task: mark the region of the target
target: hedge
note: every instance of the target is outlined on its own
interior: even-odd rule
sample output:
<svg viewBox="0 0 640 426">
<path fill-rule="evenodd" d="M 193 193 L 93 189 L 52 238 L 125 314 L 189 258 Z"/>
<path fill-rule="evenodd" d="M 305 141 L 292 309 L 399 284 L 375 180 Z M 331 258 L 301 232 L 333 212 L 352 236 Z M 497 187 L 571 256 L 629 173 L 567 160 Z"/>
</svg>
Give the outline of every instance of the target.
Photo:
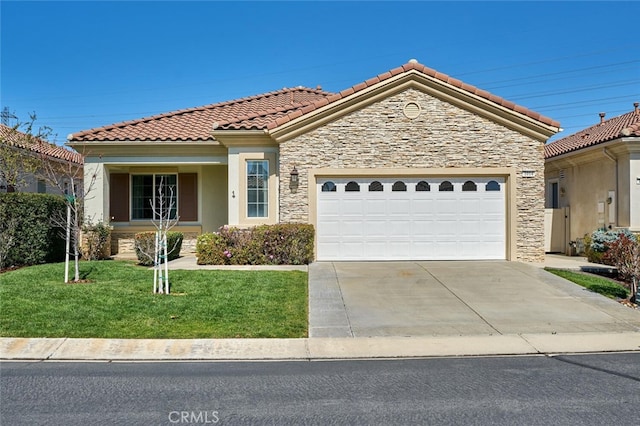
<svg viewBox="0 0 640 426">
<path fill-rule="evenodd" d="M 262 225 L 247 229 L 242 229 L 231 227 L 221 227 L 217 233 L 208 233 L 200 235 L 197 240 L 196 249 L 197 263 L 203 265 L 297 265 L 308 264 L 313 260 L 314 240 L 314 229 L 312 225 L 306 224 L 278 224 L 274 225 Z"/>
<path fill-rule="evenodd" d="M 135 234 L 135 251 L 140 264 L 146 266 L 151 266 L 154 262 L 153 258 L 155 251 L 155 232 L 149 231 Z M 179 257 L 183 240 L 183 233 L 170 231 L 167 234 L 167 239 L 168 261 L 176 259 Z"/>
<path fill-rule="evenodd" d="M 53 220 L 57 218 L 64 220 L 66 216 L 66 205 L 63 197 L 58 195 L 31 193 L 0 193 L 0 237 L 3 253 L 1 267 L 12 266 L 22 266 L 63 261 L 65 248 L 64 234 L 63 229 L 55 224 Z M 12 237 L 13 244 L 7 248 L 8 237 Z"/>
</svg>

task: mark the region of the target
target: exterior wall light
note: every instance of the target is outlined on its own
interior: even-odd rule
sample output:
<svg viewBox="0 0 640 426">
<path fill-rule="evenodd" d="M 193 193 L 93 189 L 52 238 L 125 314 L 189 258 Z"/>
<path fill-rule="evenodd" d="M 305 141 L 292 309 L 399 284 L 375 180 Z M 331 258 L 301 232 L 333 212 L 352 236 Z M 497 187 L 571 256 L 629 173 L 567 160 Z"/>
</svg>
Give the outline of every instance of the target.
<svg viewBox="0 0 640 426">
<path fill-rule="evenodd" d="M 299 177 L 299 173 L 295 166 L 295 164 L 291 172 L 290 173 L 290 182 L 291 186 L 296 186 L 298 185 Z"/>
</svg>

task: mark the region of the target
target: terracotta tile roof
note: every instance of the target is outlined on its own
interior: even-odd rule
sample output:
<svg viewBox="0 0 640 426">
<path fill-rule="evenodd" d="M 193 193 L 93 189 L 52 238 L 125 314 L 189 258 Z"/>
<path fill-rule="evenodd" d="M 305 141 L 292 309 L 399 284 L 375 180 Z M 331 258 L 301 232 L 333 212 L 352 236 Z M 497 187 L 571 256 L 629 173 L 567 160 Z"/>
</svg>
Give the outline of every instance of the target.
<svg viewBox="0 0 640 426">
<path fill-rule="evenodd" d="M 27 142 L 27 138 L 33 137 L 0 123 L 0 139 L 2 143 L 7 143 L 11 145 L 25 149 L 27 148 L 36 153 L 45 155 L 48 157 L 66 161 L 80 165 L 84 163 L 82 155 L 77 152 L 56 145 L 37 138 L 33 138 L 32 143 Z"/>
<path fill-rule="evenodd" d="M 88 141 L 137 141 L 141 140 L 164 141 L 198 141 L 213 140 L 211 133 L 214 127 L 218 130 L 272 130 L 294 119 L 403 73 L 416 71 L 481 97 L 501 106 L 519 113 L 550 126 L 559 127 L 559 123 L 535 112 L 456 79 L 426 67 L 414 61 L 413 61 L 355 85 L 336 94 L 323 91 L 319 88 L 313 89 L 303 87 L 289 88 L 245 98 L 194 108 L 180 110 L 132 121 L 128 121 L 107 126 L 83 131 L 70 135 L 70 140 L 75 142 Z"/>
<path fill-rule="evenodd" d="M 363 90 L 376 84 L 401 74 L 414 70 L 463 90 L 479 96 L 499 105 L 525 115 L 544 124 L 554 127 L 560 127 L 560 123 L 533 111 L 485 91 L 427 67 L 415 61 L 412 61 L 400 67 L 391 70 L 344 90 L 339 93 L 317 101 L 306 107 L 305 114 L 314 110 Z M 286 123 L 302 115 L 299 111 L 294 111 L 269 123 L 267 128 L 270 130 Z"/>
<path fill-rule="evenodd" d="M 595 145 L 622 137 L 640 137 L 640 112 L 637 107 L 631 112 L 612 118 L 568 136 L 545 145 L 545 158 L 550 158 L 570 152 Z"/>
<path fill-rule="evenodd" d="M 316 99 L 324 98 L 332 94 L 319 89 L 300 87 L 283 89 L 267 93 L 205 106 L 180 110 L 132 121 L 128 121 L 73 134 L 71 141 L 134 141 L 139 140 L 172 141 L 198 141 L 213 140 L 211 133 L 215 125 L 216 129 L 237 130 L 258 130 L 266 128 L 267 123 L 287 114 L 291 111 L 298 110 Z"/>
</svg>

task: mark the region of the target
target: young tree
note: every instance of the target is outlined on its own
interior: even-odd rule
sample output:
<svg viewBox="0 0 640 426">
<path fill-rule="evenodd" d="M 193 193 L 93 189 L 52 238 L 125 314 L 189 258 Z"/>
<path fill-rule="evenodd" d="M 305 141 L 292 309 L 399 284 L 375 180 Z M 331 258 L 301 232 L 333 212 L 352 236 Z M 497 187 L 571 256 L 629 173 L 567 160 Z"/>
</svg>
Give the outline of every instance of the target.
<svg viewBox="0 0 640 426">
<path fill-rule="evenodd" d="M 84 202 L 94 187 L 97 176 L 94 174 L 88 182 L 84 182 L 84 174 L 82 165 L 69 161 L 59 161 L 43 158 L 41 170 L 42 176 L 47 182 L 55 187 L 60 193 L 64 195 L 67 208 L 66 218 L 56 217 L 51 219 L 59 226 L 65 230 L 66 251 L 65 260 L 65 283 L 69 282 L 69 255 L 74 257 L 74 282 L 80 281 L 79 263 L 83 221 L 84 217 Z"/>
<path fill-rule="evenodd" d="M 174 187 L 164 183 L 164 179 L 160 178 L 155 201 L 150 199 L 150 204 L 152 212 L 152 223 L 156 229 L 154 241 L 153 245 L 145 245 L 136 240 L 136 248 L 138 252 L 149 259 L 153 262 L 154 278 L 153 293 L 169 294 L 170 290 L 168 266 L 168 254 L 173 251 L 176 247 L 167 248 L 167 234 L 177 224 L 179 219 L 176 213 L 176 199 L 174 195 Z"/>
</svg>

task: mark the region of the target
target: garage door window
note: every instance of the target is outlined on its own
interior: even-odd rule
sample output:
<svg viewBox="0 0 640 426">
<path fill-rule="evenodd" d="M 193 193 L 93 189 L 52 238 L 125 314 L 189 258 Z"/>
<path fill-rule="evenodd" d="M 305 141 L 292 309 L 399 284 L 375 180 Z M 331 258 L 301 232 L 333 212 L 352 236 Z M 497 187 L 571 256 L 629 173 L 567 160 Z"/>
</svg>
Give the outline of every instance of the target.
<svg viewBox="0 0 640 426">
<path fill-rule="evenodd" d="M 392 191 L 397 192 L 406 192 L 407 188 L 405 183 L 401 181 L 398 181 L 394 183 L 392 187 Z"/>
<path fill-rule="evenodd" d="M 466 192 L 468 191 L 473 192 L 477 191 L 477 187 L 476 184 L 472 181 L 466 181 L 463 185 L 462 190 Z"/>
<path fill-rule="evenodd" d="M 427 182 L 423 181 L 421 181 L 416 184 L 416 191 L 419 192 L 425 191 L 430 191 L 430 186 Z"/>
<path fill-rule="evenodd" d="M 329 181 L 327 182 L 325 182 L 322 186 L 322 192 L 336 192 L 336 186 L 333 182 Z"/>
<path fill-rule="evenodd" d="M 443 181 L 439 186 L 439 191 L 442 192 L 451 192 L 454 190 L 453 185 L 451 182 L 447 181 Z"/>
<path fill-rule="evenodd" d="M 350 181 L 345 187 L 345 191 L 348 192 L 358 192 L 360 191 L 360 187 L 358 183 L 353 181 Z"/>
<path fill-rule="evenodd" d="M 374 181 L 370 183 L 369 187 L 369 191 L 372 192 L 382 192 L 383 190 L 383 184 L 378 181 Z"/>
<path fill-rule="evenodd" d="M 493 181 L 490 181 L 486 184 L 485 189 L 487 191 L 500 191 L 500 185 L 498 182 L 491 180 Z"/>
</svg>

